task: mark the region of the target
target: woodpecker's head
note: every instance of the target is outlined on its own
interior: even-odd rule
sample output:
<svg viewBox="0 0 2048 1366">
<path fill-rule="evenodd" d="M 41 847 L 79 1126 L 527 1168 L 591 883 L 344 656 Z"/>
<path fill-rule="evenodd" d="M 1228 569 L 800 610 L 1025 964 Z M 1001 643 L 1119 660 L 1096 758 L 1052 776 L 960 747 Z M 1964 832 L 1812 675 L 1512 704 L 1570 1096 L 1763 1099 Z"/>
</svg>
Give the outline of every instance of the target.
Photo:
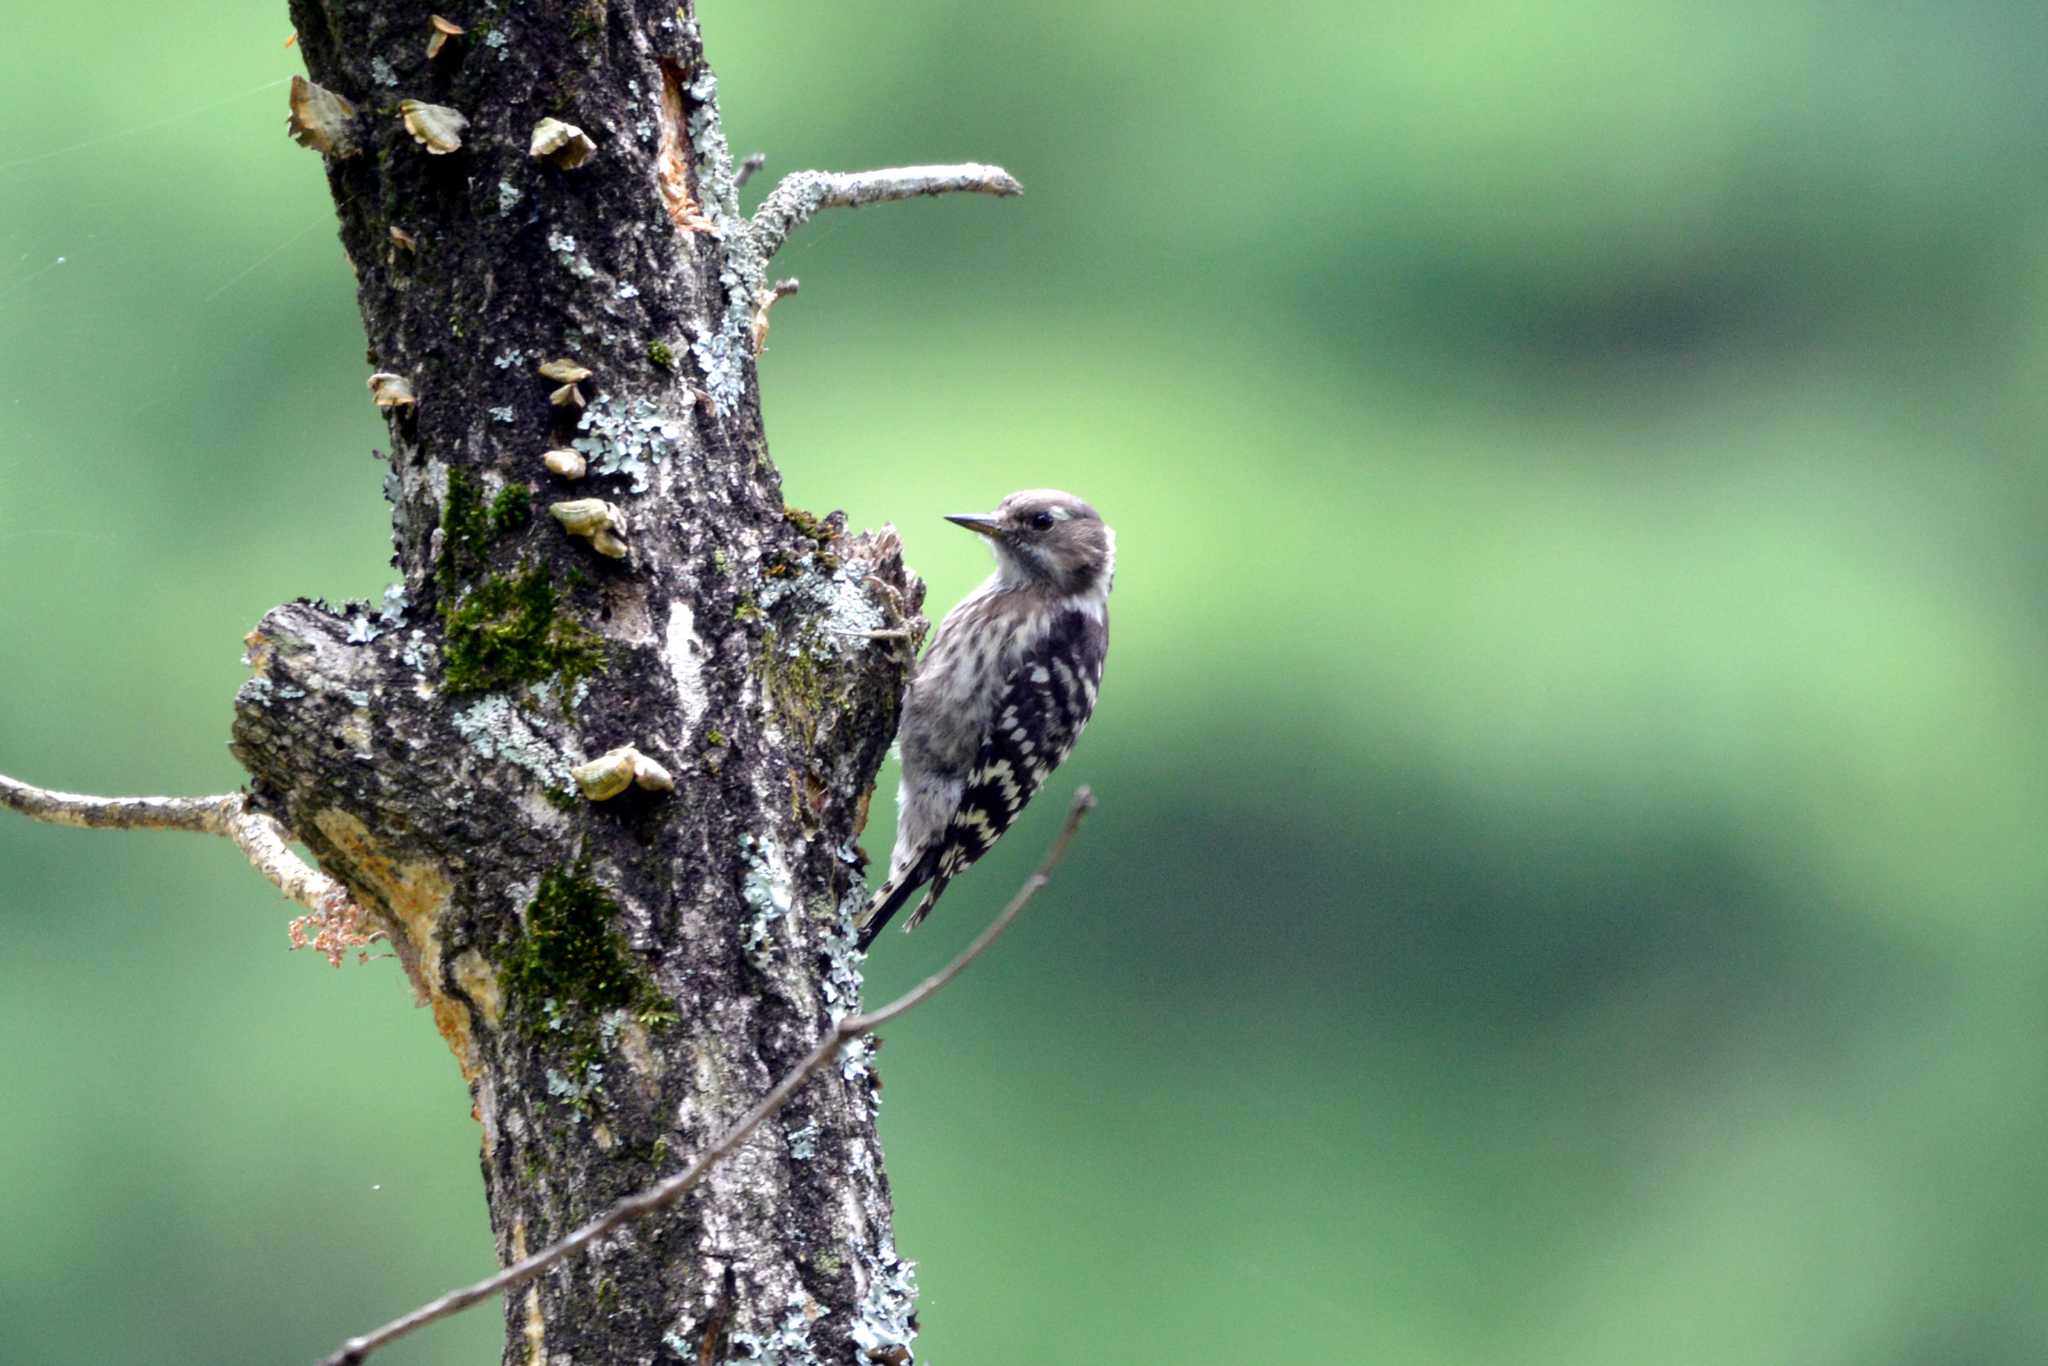
<svg viewBox="0 0 2048 1366">
<path fill-rule="evenodd" d="M 991 514 L 953 515 L 947 519 L 990 539 L 1003 582 L 1009 587 L 1046 586 L 1064 596 L 1106 596 L 1113 580 L 1116 538 L 1089 503 L 1062 491 L 1039 489 L 1012 493 Z"/>
</svg>

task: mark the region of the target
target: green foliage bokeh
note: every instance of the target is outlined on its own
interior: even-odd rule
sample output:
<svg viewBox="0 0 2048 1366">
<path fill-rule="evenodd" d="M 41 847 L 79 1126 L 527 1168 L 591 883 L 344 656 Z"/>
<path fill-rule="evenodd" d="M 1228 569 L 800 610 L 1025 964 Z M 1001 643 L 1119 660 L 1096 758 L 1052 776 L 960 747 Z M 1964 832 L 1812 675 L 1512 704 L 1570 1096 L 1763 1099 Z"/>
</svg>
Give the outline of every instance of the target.
<svg viewBox="0 0 2048 1366">
<path fill-rule="evenodd" d="M 705 4 L 729 133 L 782 169 L 1000 160 L 1028 186 L 1021 201 L 934 201 L 821 217 L 778 260 L 805 288 L 777 307 L 762 374 L 770 439 L 792 503 L 900 527 L 940 609 L 986 571 L 982 548 L 937 519 L 1034 484 L 1084 492 L 1121 533 L 1113 652 L 1098 720 L 1051 792 L 918 937 L 886 937 L 868 975 L 879 1000 L 957 948 L 1025 873 L 1079 780 L 1103 802 L 1056 888 L 961 986 L 888 1032 L 884 1120 L 903 1252 L 919 1261 L 927 1356 L 947 1362 L 2030 1363 L 2048 1351 L 2048 1122 L 2043 557 L 2048 351 L 2048 12 L 2032 2 L 1286 4 Z M 13 15 L 0 60 L 0 350 L 10 361 L 0 465 L 0 772 L 81 791 L 210 793 L 240 780 L 224 746 L 241 634 L 281 599 L 377 597 L 390 573 L 359 322 L 317 159 L 284 138 L 283 6 L 118 4 Z M 453 1063 L 386 963 L 340 971 L 283 949 L 287 908 L 218 841 L 58 830 L 0 819 L 0 1361 L 299 1361 L 491 1264 L 471 1119 Z M 491 1360 L 501 1327 L 487 1310 L 391 1350 L 393 1365 Z"/>
</svg>

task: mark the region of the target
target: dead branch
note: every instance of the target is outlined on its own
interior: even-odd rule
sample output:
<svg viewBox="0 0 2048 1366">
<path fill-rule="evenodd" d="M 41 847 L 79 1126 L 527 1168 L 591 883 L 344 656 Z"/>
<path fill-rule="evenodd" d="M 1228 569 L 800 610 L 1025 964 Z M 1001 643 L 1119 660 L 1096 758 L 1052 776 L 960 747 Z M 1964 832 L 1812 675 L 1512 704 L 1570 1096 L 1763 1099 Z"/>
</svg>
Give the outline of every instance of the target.
<svg viewBox="0 0 2048 1366">
<path fill-rule="evenodd" d="M 1009 197 L 1022 194 L 1022 185 L 1004 169 L 990 165 L 970 163 L 951 165 L 901 167 L 853 173 L 802 171 L 784 177 L 760 204 L 751 220 L 750 232 L 763 263 L 779 252 L 789 234 L 821 209 L 831 207 L 855 207 L 928 195 L 963 192 Z"/>
<path fill-rule="evenodd" d="M 343 886 L 306 862 L 291 849 L 284 828 L 272 818 L 249 808 L 243 792 L 196 798 L 156 797 L 106 798 L 41 789 L 0 774 L 0 804 L 40 822 L 83 828 L 182 830 L 225 837 L 233 841 L 254 868 L 294 902 L 319 915 L 331 915 L 351 904 Z"/>
</svg>

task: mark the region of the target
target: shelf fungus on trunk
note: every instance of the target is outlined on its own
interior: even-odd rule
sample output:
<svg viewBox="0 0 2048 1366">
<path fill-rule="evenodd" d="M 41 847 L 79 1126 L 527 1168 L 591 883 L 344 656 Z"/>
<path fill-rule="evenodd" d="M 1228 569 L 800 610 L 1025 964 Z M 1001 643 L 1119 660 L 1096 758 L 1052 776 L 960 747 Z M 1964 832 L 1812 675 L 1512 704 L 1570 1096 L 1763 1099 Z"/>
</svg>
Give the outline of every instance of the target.
<svg viewBox="0 0 2048 1366">
<path fill-rule="evenodd" d="M 291 81 L 287 127 L 292 140 L 337 160 L 359 155 L 361 148 L 354 136 L 353 124 L 357 114 L 356 108 L 347 98 L 295 75 Z"/>
<path fill-rule="evenodd" d="M 397 374 L 388 372 L 379 372 L 370 376 L 366 382 L 374 403 L 378 408 L 412 407 L 417 401 L 409 380 Z"/>
<path fill-rule="evenodd" d="M 589 160 L 597 152 L 596 144 L 581 128 L 553 117 L 545 117 L 534 127 L 528 154 L 535 159 L 545 160 L 564 170 L 574 169 Z"/>
<path fill-rule="evenodd" d="M 571 358 L 563 357 L 540 364 L 536 372 L 542 377 L 558 383 L 574 383 L 588 378 L 594 373 L 590 368 Z"/>
<path fill-rule="evenodd" d="M 438 56 L 445 46 L 450 37 L 463 35 L 466 30 L 462 27 L 436 13 L 430 17 L 428 41 L 426 47 L 426 56 L 430 60 Z"/>
<path fill-rule="evenodd" d="M 624 539 L 627 529 L 626 518 L 619 507 L 602 499 L 586 498 L 555 502 L 549 507 L 550 514 L 572 535 L 589 539 L 598 552 L 612 558 L 625 558 L 630 549 Z"/>
<path fill-rule="evenodd" d="M 538 375 L 560 385 L 549 395 L 551 406 L 584 408 L 586 402 L 579 386 L 594 373 L 591 369 L 572 359 L 564 357 L 540 364 L 537 368 Z"/>
<path fill-rule="evenodd" d="M 583 479 L 588 471 L 588 460 L 583 454 L 572 449 L 557 448 L 548 450 L 543 454 L 542 463 L 549 472 L 567 481 L 577 481 Z"/>
<path fill-rule="evenodd" d="M 462 145 L 462 136 L 468 125 L 468 119 L 452 107 L 432 104 L 413 99 L 407 99 L 400 102 L 401 117 L 409 133 L 432 155 L 444 155 L 458 150 Z"/>
<path fill-rule="evenodd" d="M 593 760 L 572 769 L 571 774 L 584 796 L 592 801 L 604 801 L 621 794 L 631 785 L 650 791 L 674 791 L 675 780 L 665 767 L 639 751 L 634 745 L 616 747 Z"/>
</svg>

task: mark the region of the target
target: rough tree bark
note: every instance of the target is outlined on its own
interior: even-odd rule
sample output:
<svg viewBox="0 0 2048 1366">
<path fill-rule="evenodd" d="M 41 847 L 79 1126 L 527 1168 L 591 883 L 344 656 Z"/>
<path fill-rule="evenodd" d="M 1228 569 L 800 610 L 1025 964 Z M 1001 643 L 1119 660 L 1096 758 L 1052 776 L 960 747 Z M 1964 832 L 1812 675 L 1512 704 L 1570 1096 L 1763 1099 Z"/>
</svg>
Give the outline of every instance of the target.
<svg viewBox="0 0 2048 1366">
<path fill-rule="evenodd" d="M 253 776 L 253 800 L 302 840 L 389 936 L 471 1088 L 500 1259 L 519 1257 L 664 1173 L 716 1135 L 857 1003 L 859 981 L 847 923 L 863 892 L 853 845 L 895 718 L 910 651 L 887 631 L 913 623 L 923 595 L 890 531 L 862 536 L 786 508 L 762 434 L 751 338 L 774 242 L 820 202 L 859 202 L 857 187 L 794 177 L 758 233 L 743 220 L 692 5 L 632 0 L 485 6 L 429 57 L 430 9 L 387 0 L 292 0 L 292 15 L 314 88 L 296 94 L 295 134 L 323 151 L 367 330 L 373 393 L 390 420 L 389 496 L 402 586 L 379 611 L 295 603 L 271 612 L 247 640 L 254 675 L 235 700 L 234 751 Z M 908 1361 L 914 1287 L 893 1243 L 869 1058 L 854 1046 L 686 1201 L 507 1299 L 507 1362 L 693 1362 L 756 1354 L 783 1361 Z M 593 801 L 578 766 L 629 744 L 674 780 Z M 596 154 L 530 155 L 535 125 L 552 116 L 587 133 Z M 581 454 L 589 473 L 573 482 L 541 459 L 559 448 Z"/>
</svg>

